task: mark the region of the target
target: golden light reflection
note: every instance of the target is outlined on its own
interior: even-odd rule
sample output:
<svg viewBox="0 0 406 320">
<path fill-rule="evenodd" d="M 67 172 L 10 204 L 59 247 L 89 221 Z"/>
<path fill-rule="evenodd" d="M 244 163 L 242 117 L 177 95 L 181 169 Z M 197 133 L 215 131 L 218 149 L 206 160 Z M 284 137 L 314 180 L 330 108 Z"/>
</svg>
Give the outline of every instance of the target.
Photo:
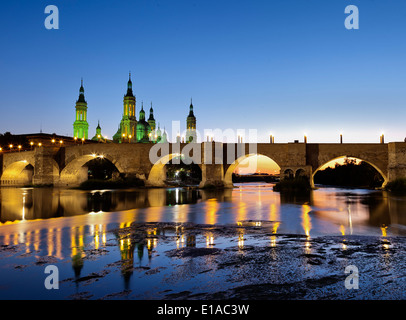
<svg viewBox="0 0 406 320">
<path fill-rule="evenodd" d="M 272 227 L 272 233 L 275 234 L 277 233 L 277 230 L 279 226 L 280 222 L 275 222 Z M 271 247 L 275 247 L 276 245 L 276 237 L 277 236 L 273 235 L 271 237 Z"/>
<path fill-rule="evenodd" d="M 54 237 L 53 233 L 53 229 L 51 228 L 49 229 L 48 230 L 48 234 L 47 238 L 48 242 L 47 246 L 48 250 L 48 256 L 52 256 L 54 249 L 54 241 L 53 237 Z"/>
<path fill-rule="evenodd" d="M 272 236 L 270 237 L 271 239 L 271 247 L 276 247 L 276 236 Z"/>
<path fill-rule="evenodd" d="M 309 205 L 305 204 L 303 205 L 302 206 L 302 225 L 306 235 L 308 237 L 310 236 L 311 224 L 311 219 L 309 213 L 311 211 L 311 207 Z"/>
<path fill-rule="evenodd" d="M 205 208 L 206 214 L 206 224 L 215 224 L 217 219 L 216 216 L 219 206 L 217 199 L 213 198 L 206 201 L 206 210 Z"/>
<path fill-rule="evenodd" d="M 342 235 L 344 236 L 345 234 L 345 227 L 342 225 L 341 224 L 339 229 Z"/>
<path fill-rule="evenodd" d="M 277 230 L 280 224 L 280 222 L 275 222 L 272 227 L 272 233 L 276 234 L 277 232 Z"/>
<path fill-rule="evenodd" d="M 345 229 L 344 225 L 340 225 L 340 228 L 339 229 L 343 237 L 344 235 L 345 237 Z M 345 250 L 347 249 L 347 245 L 345 243 L 345 238 L 342 243 L 342 249 Z"/>
<path fill-rule="evenodd" d="M 214 245 L 214 237 L 212 233 L 211 232 L 207 234 L 206 235 L 206 247 L 210 247 Z"/>
<path fill-rule="evenodd" d="M 382 236 L 385 237 L 387 236 L 387 226 L 386 225 L 382 225 L 381 228 Z"/>
<path fill-rule="evenodd" d="M 278 208 L 275 203 L 272 203 L 270 206 L 270 215 L 269 220 L 271 221 L 275 221 L 279 220 L 279 212 Z"/>
<path fill-rule="evenodd" d="M 40 232 L 37 228 L 34 232 L 34 250 L 37 251 L 39 250 L 40 234 L 39 234 Z"/>
<path fill-rule="evenodd" d="M 237 221 L 242 221 L 246 220 L 247 208 L 247 204 L 241 201 L 241 202 L 238 203 L 237 216 Z"/>
<path fill-rule="evenodd" d="M 179 236 L 178 236 L 176 241 L 177 249 L 179 249 L 179 248 L 184 246 L 185 239 L 183 234 Z"/>
<path fill-rule="evenodd" d="M 243 249 L 244 245 L 244 237 L 243 230 L 241 230 L 239 231 L 238 240 L 238 247 L 241 249 Z"/>
<path fill-rule="evenodd" d="M 309 240 L 308 239 L 310 238 L 307 238 L 305 242 L 305 252 L 306 254 L 310 254 L 311 252 L 311 245 Z"/>
</svg>

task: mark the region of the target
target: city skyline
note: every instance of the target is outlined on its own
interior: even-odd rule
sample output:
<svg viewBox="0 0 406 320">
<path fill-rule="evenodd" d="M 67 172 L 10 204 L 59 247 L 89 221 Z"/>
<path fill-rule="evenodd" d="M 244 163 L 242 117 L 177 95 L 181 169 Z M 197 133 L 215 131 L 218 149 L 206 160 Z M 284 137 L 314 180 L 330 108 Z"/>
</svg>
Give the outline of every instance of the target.
<svg viewBox="0 0 406 320">
<path fill-rule="evenodd" d="M 132 72 L 137 119 L 141 101 L 154 104 L 154 114 L 161 127 L 170 130 L 172 121 L 179 121 L 184 131 L 191 96 L 194 104 L 198 132 L 208 129 L 258 130 L 258 142 L 268 142 L 271 131 L 276 143 L 302 141 L 305 132 L 309 142 L 339 142 L 340 131 L 345 142 L 379 142 L 380 133 L 385 131 L 385 141 L 403 141 L 406 133 L 403 129 L 404 102 L 406 98 L 404 73 L 405 63 L 403 58 L 406 47 L 401 40 L 406 5 L 395 1 L 385 3 L 354 1 L 360 12 L 360 30 L 347 30 L 344 26 L 346 3 L 328 3 L 319 0 L 304 4 L 299 1 L 247 2 L 192 2 L 180 1 L 171 4 L 159 1 L 121 2 L 115 5 L 104 1 L 97 4 L 75 1 L 54 3 L 59 8 L 60 30 L 47 30 L 44 26 L 46 1 L 6 3 L 2 12 L 3 42 L 8 44 L 1 52 L 3 75 L 0 79 L 2 112 L 0 123 L 1 133 L 8 131 L 14 134 L 40 132 L 71 135 L 80 80 L 83 76 L 88 109 L 89 135 L 93 137 L 99 120 L 103 134 L 112 137 L 122 116 L 122 100 L 125 93 L 128 71 Z M 18 109 L 25 117 L 15 116 Z"/>
</svg>

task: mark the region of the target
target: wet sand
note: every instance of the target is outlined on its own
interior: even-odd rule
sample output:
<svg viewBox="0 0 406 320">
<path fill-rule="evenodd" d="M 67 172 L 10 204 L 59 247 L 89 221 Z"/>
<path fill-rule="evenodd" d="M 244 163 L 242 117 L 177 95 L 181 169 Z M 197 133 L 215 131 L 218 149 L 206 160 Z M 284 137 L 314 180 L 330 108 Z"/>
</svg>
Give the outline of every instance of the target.
<svg viewBox="0 0 406 320">
<path fill-rule="evenodd" d="M 345 300 L 349 299 L 362 300 L 405 300 L 406 270 L 406 241 L 405 237 L 336 236 L 308 237 L 304 235 L 274 233 L 274 222 L 267 221 L 257 222 L 246 221 L 235 225 L 203 225 L 187 223 L 134 223 L 127 227 L 110 230 L 106 244 L 96 249 L 93 243 L 84 244 L 78 256 L 63 260 L 36 252 L 26 252 L 22 245 L 1 245 L 0 250 L 0 262 L 3 266 L 1 272 L 19 273 L 23 275 L 33 269 L 38 269 L 38 277 L 45 278 L 39 271 L 50 263 L 61 267 L 59 296 L 35 296 L 34 299 L 96 299 L 186 300 L 221 300 L 225 299 L 252 300 Z M 346 278 L 354 273 L 345 273 L 346 266 L 355 266 L 359 273 L 359 289 L 346 289 Z M 1 298 L 7 298 L 7 286 L 3 284 L 0 288 Z M 76 273 L 64 271 L 73 268 Z"/>
</svg>

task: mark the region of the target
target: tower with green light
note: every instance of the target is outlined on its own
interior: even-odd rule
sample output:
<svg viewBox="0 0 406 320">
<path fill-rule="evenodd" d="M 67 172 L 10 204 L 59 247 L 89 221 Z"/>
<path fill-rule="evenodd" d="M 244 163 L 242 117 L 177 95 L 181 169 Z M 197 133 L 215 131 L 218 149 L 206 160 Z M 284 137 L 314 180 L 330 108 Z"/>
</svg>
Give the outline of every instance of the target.
<svg viewBox="0 0 406 320">
<path fill-rule="evenodd" d="M 188 115 L 186 123 L 187 127 L 186 134 L 186 142 L 188 143 L 192 142 L 196 143 L 197 142 L 196 125 L 196 117 L 194 116 L 192 99 L 191 99 L 189 115 Z"/>
<path fill-rule="evenodd" d="M 123 102 L 123 115 L 117 133 L 113 136 L 113 140 L 120 143 L 127 142 L 136 142 L 136 130 L 137 122 L 135 114 L 136 100 L 135 96 L 134 96 L 132 88 L 131 74 L 130 72 L 129 79 L 127 85 L 127 92 L 124 97 Z"/>
<path fill-rule="evenodd" d="M 145 120 L 145 112 L 143 108 L 143 103 L 139 114 L 139 121 L 137 122 L 136 131 L 136 141 L 140 143 L 148 143 L 150 140 L 151 127 L 149 123 Z"/>
<path fill-rule="evenodd" d="M 73 124 L 73 136 L 77 138 L 78 139 L 88 139 L 88 131 L 89 125 L 87 121 L 87 103 L 84 96 L 83 78 L 81 81 L 81 86 L 79 92 L 79 97 L 76 103 L 75 110 L 76 108 L 76 118 L 74 123 Z"/>
</svg>

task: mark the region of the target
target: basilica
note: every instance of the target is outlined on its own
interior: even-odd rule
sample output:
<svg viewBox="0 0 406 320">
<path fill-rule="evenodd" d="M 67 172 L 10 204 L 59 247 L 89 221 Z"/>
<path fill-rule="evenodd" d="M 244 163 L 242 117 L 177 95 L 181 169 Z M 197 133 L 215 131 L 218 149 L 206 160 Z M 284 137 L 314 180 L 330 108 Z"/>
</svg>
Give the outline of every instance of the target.
<svg viewBox="0 0 406 320">
<path fill-rule="evenodd" d="M 132 90 L 131 72 L 127 84 L 127 91 L 123 99 L 123 111 L 122 118 L 118 126 L 117 132 L 113 135 L 112 140 L 108 140 L 101 132 L 100 121 L 98 124 L 95 135 L 90 139 L 94 141 L 120 143 L 162 143 L 169 142 L 166 130 L 161 130 L 160 125 L 156 126 L 156 121 L 154 117 L 152 102 L 149 111 L 149 116 L 147 120 L 142 101 L 138 119 L 136 119 L 136 98 Z M 87 103 L 84 96 L 83 80 L 82 79 L 78 99 L 75 106 L 76 112 L 76 117 L 73 126 L 73 136 L 75 140 L 88 140 L 88 133 L 89 125 L 87 121 Z M 186 123 L 186 142 L 197 142 L 196 127 L 196 118 L 193 112 L 193 105 L 191 100 L 188 117 Z"/>
</svg>

